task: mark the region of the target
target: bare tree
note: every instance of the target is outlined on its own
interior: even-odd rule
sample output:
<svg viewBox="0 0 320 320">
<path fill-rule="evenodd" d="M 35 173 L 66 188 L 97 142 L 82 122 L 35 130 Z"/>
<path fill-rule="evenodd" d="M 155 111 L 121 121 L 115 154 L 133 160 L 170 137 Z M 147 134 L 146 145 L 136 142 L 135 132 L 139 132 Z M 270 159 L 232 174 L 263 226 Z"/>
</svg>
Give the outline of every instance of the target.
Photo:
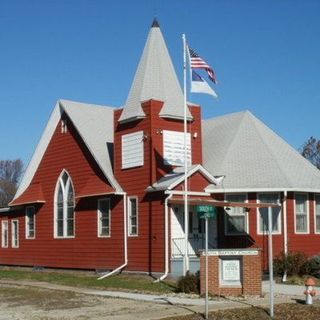
<svg viewBox="0 0 320 320">
<path fill-rule="evenodd" d="M 311 136 L 304 144 L 301 151 L 302 156 L 309 160 L 309 161 L 319 169 L 320 169 L 320 140 L 318 140 L 315 138 Z"/>
<path fill-rule="evenodd" d="M 13 198 L 15 193 L 23 171 L 23 163 L 21 159 L 17 159 L 15 160 L 0 160 L 0 207 L 4 207 L 8 205 L 8 204 Z"/>
</svg>

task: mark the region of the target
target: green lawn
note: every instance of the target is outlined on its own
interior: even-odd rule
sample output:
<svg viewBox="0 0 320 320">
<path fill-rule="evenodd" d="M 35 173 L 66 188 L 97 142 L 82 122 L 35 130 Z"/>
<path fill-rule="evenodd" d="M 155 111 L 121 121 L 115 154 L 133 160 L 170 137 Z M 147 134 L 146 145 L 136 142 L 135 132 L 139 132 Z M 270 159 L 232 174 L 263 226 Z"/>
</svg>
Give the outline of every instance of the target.
<svg viewBox="0 0 320 320">
<path fill-rule="evenodd" d="M 17 270 L 8 268 L 2 269 L 0 267 L 0 280 L 7 279 L 16 280 L 39 281 L 76 287 L 104 289 L 107 290 L 116 290 L 133 291 L 151 293 L 168 293 L 176 291 L 176 287 L 174 283 L 169 281 L 154 283 L 154 278 L 143 275 L 138 275 L 118 274 L 101 280 L 97 280 L 98 276 L 91 273 L 75 272 L 73 273 L 69 272 L 56 271 L 52 272 L 47 270 L 41 271 Z"/>
</svg>

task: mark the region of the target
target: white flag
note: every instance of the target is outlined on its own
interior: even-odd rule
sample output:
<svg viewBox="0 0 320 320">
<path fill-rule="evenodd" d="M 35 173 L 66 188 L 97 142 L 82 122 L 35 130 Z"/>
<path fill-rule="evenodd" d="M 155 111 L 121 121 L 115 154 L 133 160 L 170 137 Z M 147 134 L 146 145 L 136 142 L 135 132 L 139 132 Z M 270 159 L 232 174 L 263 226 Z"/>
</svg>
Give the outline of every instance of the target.
<svg viewBox="0 0 320 320">
<path fill-rule="evenodd" d="M 216 93 L 202 77 L 193 70 L 191 70 L 191 75 L 192 73 L 191 80 L 191 87 L 190 91 L 196 93 L 203 93 L 211 95 L 215 97 L 216 98 L 218 97 Z"/>
</svg>

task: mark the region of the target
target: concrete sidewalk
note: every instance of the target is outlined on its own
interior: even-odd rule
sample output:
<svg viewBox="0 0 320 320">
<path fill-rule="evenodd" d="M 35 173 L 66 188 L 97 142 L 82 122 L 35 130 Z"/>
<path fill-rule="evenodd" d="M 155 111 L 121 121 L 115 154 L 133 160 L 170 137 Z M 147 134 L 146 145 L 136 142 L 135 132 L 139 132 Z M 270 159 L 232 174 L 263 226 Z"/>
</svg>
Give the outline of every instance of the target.
<svg viewBox="0 0 320 320">
<path fill-rule="evenodd" d="M 303 293 L 305 289 L 305 285 L 294 285 L 274 283 L 274 293 L 279 295 L 300 296 L 304 299 L 304 295 Z M 263 281 L 262 284 L 262 290 L 264 294 L 269 293 L 269 281 Z M 315 290 L 319 293 L 320 288 L 316 286 Z"/>
<path fill-rule="evenodd" d="M 107 297 L 118 298 L 166 304 L 174 305 L 197 306 L 204 306 L 204 298 L 190 297 L 177 294 L 165 294 L 157 295 L 117 291 L 103 290 L 80 288 L 54 284 L 44 282 L 5 280 L 0 280 L 0 285 L 19 286 L 28 286 L 54 290 L 70 291 L 82 294 L 93 295 Z M 214 298 L 209 300 L 209 306 L 220 309 L 237 307 L 245 305 L 268 305 L 269 301 L 269 281 L 264 281 L 262 285 L 263 297 L 258 297 L 226 298 L 222 297 Z M 305 286 L 278 284 L 274 284 L 275 303 L 292 302 L 296 301 L 296 299 L 304 299 L 303 291 L 305 290 Z"/>
</svg>

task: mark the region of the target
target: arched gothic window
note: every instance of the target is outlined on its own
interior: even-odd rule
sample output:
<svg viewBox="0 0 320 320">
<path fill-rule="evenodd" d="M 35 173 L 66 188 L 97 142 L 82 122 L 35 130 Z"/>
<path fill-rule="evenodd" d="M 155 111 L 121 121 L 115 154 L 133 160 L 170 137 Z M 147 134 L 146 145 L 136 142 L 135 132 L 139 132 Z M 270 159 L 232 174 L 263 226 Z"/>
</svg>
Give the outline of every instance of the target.
<svg viewBox="0 0 320 320">
<path fill-rule="evenodd" d="M 61 174 L 57 182 L 55 194 L 55 237 L 74 237 L 74 224 L 75 220 L 74 211 L 75 204 L 74 197 L 74 190 L 71 178 L 68 173 L 64 170 Z"/>
</svg>

